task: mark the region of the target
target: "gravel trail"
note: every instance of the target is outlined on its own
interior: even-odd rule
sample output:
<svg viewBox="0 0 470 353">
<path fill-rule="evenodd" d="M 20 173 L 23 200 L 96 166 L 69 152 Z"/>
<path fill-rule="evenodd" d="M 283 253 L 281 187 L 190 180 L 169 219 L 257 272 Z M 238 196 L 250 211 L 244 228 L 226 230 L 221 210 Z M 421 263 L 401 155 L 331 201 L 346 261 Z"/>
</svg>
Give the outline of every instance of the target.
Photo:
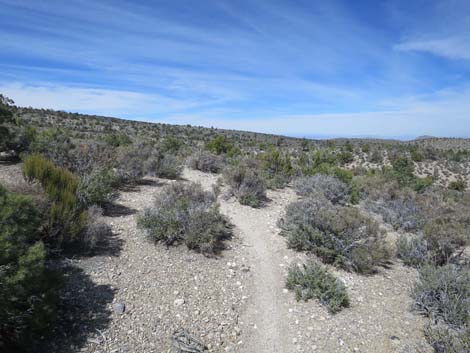
<svg viewBox="0 0 470 353">
<path fill-rule="evenodd" d="M 250 286 L 250 295 L 246 309 L 242 317 L 245 324 L 247 344 L 251 352 L 266 353 L 294 352 L 292 329 L 288 326 L 289 308 L 284 290 L 285 274 L 282 266 L 283 256 L 286 247 L 284 239 L 277 234 L 276 222 L 284 208 L 294 195 L 288 192 L 277 192 L 272 198 L 271 202 L 265 208 L 255 209 L 245 206 L 241 206 L 234 200 L 222 203 L 221 211 L 228 216 L 239 232 L 250 261 L 252 276 Z"/>
</svg>

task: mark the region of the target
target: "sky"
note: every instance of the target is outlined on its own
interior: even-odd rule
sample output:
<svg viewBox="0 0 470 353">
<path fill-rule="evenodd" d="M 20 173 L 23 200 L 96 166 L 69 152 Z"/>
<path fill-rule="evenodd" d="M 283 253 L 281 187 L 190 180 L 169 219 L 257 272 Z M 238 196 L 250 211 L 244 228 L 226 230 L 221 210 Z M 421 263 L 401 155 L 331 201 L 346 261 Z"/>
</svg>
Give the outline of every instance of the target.
<svg viewBox="0 0 470 353">
<path fill-rule="evenodd" d="M 470 137 L 470 0 L 316 0 L 170 0 L 46 0 L 0 0 L 0 92 L 21 105 L 149 121 L 255 131 L 302 137 L 382 137 L 408 139 L 424 135 L 462 137 Z"/>
</svg>

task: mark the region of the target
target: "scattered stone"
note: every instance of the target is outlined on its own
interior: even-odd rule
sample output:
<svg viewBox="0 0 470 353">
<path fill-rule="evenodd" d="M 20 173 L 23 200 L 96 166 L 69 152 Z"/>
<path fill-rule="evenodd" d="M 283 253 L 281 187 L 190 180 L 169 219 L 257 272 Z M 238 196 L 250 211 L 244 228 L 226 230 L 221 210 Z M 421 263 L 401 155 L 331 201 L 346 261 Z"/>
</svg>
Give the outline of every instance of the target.
<svg viewBox="0 0 470 353">
<path fill-rule="evenodd" d="M 114 311 L 119 314 L 123 314 L 125 311 L 125 304 L 121 303 L 115 303 L 113 306 Z"/>
<path fill-rule="evenodd" d="M 184 304 L 185 304 L 185 300 L 182 298 L 177 298 L 179 299 L 175 299 L 174 304 L 176 306 L 180 306 Z"/>
</svg>

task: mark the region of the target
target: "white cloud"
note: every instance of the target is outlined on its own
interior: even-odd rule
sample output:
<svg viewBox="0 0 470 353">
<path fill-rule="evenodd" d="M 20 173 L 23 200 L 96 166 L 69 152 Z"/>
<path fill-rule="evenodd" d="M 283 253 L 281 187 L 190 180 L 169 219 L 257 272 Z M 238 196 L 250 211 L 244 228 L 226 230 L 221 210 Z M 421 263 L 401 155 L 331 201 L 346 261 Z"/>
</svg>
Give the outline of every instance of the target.
<svg viewBox="0 0 470 353">
<path fill-rule="evenodd" d="M 190 101 L 184 101 L 165 97 L 155 94 L 147 94 L 123 90 L 117 90 L 90 88 L 60 86 L 44 85 L 26 85 L 18 83 L 0 83 L 0 92 L 5 95 L 13 99 L 18 106 L 29 106 L 37 108 L 48 108 L 59 110 L 74 111 L 88 113 L 108 115 L 116 114 L 118 115 L 159 113 L 191 108 L 197 104 Z"/>
<path fill-rule="evenodd" d="M 459 59 L 470 60 L 470 36 L 454 36 L 451 37 L 436 39 L 406 41 L 395 46 L 395 49 L 402 51 L 413 51 L 428 52 L 438 56 L 454 59 Z"/>
</svg>

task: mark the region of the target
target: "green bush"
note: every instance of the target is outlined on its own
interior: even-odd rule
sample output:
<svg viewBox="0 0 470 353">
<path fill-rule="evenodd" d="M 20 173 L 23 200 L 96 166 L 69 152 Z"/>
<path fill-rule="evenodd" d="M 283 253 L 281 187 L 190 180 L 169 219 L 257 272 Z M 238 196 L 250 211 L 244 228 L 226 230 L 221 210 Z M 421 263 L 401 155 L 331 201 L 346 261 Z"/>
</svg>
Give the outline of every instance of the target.
<svg viewBox="0 0 470 353">
<path fill-rule="evenodd" d="M 208 254 L 213 254 L 222 248 L 222 241 L 231 235 L 228 221 L 220 214 L 218 205 L 214 194 L 203 190 L 201 184 L 177 182 L 164 187 L 157 197 L 153 207 L 145 209 L 138 219 L 138 226 L 145 230 L 147 237 L 155 242 L 161 242 L 167 245 L 171 245 L 183 243 L 189 248 Z"/>
<path fill-rule="evenodd" d="M 461 180 L 457 180 L 449 183 L 449 189 L 459 191 L 464 191 L 466 187 L 466 185 L 465 181 Z"/>
<path fill-rule="evenodd" d="M 76 195 L 79 181 L 77 177 L 67 170 L 57 166 L 40 155 L 34 154 L 25 158 L 23 166 L 23 173 L 26 179 L 30 182 L 36 180 L 40 183 L 49 199 L 51 203 L 49 220 L 48 225 L 49 240 L 59 246 L 78 241 L 86 223 L 86 214 Z"/>
<path fill-rule="evenodd" d="M 235 147 L 222 135 L 218 135 L 213 139 L 206 144 L 206 149 L 211 152 L 217 154 L 217 155 L 230 153 L 230 151 Z"/>
<path fill-rule="evenodd" d="M 392 159 L 391 164 L 392 162 L 392 172 L 394 177 L 400 185 L 404 186 L 412 184 L 415 180 L 414 171 L 414 165 L 412 161 L 408 158 L 404 157 L 397 157 Z"/>
<path fill-rule="evenodd" d="M 383 162 L 383 157 L 382 153 L 378 150 L 374 150 L 370 156 L 370 161 L 371 163 L 380 164 Z"/>
<path fill-rule="evenodd" d="M 331 205 L 328 201 L 319 199 L 307 199 L 291 203 L 287 208 L 285 216 L 280 220 L 279 225 L 282 229 L 281 234 L 287 237 L 288 246 L 299 251 L 312 251 L 326 263 L 333 264 L 340 267 L 362 273 L 371 273 L 375 271 L 376 267 L 389 259 L 390 253 L 385 244 L 383 231 L 381 231 L 378 224 L 371 219 L 361 214 L 359 210 L 355 208 Z"/>
<path fill-rule="evenodd" d="M 290 181 L 293 174 L 293 169 L 290 156 L 286 153 L 282 153 L 278 148 L 271 147 L 268 151 L 259 155 L 259 159 L 261 163 L 261 172 L 266 182 L 268 188 L 281 188 L 286 186 Z"/>
<path fill-rule="evenodd" d="M 354 161 L 354 158 L 352 153 L 348 151 L 344 151 L 340 153 L 339 153 L 337 157 L 339 163 L 344 164 L 342 165 L 350 163 Z"/>
<path fill-rule="evenodd" d="M 122 146 L 126 146 L 132 144 L 132 140 L 131 139 L 127 134 L 121 133 L 111 133 L 111 134 L 105 136 L 105 142 L 111 146 L 116 147 Z"/>
<path fill-rule="evenodd" d="M 293 265 L 289 268 L 286 283 L 286 288 L 295 291 L 297 300 L 303 300 L 307 301 L 310 299 L 317 298 L 321 304 L 326 306 L 331 313 L 335 313 L 339 311 L 344 307 L 349 307 L 349 298 L 344 284 L 322 266 L 314 261 L 310 261 L 306 264 L 303 264 L 301 268 L 297 265 Z"/>
<path fill-rule="evenodd" d="M 60 277 L 47 270 L 45 263 L 45 245 L 39 239 L 38 231 L 40 223 L 40 215 L 31 200 L 25 197 L 9 193 L 0 185 L 0 351 L 21 351 L 30 348 L 39 335 L 44 334 L 54 317 L 58 288 L 60 284 Z"/>
<path fill-rule="evenodd" d="M 13 123 L 13 114 L 9 108 L 9 105 L 11 101 L 7 98 L 0 94 L 0 151 L 9 147 L 9 143 L 12 137 L 9 128 L 5 125 Z"/>
<path fill-rule="evenodd" d="M 92 205 L 99 205 L 101 206 L 111 201 L 116 195 L 115 189 L 119 186 L 119 179 L 113 170 L 106 168 L 96 168 L 89 174 L 82 177 L 77 187 L 76 193 L 79 201 L 84 207 L 88 207 Z"/>
</svg>

